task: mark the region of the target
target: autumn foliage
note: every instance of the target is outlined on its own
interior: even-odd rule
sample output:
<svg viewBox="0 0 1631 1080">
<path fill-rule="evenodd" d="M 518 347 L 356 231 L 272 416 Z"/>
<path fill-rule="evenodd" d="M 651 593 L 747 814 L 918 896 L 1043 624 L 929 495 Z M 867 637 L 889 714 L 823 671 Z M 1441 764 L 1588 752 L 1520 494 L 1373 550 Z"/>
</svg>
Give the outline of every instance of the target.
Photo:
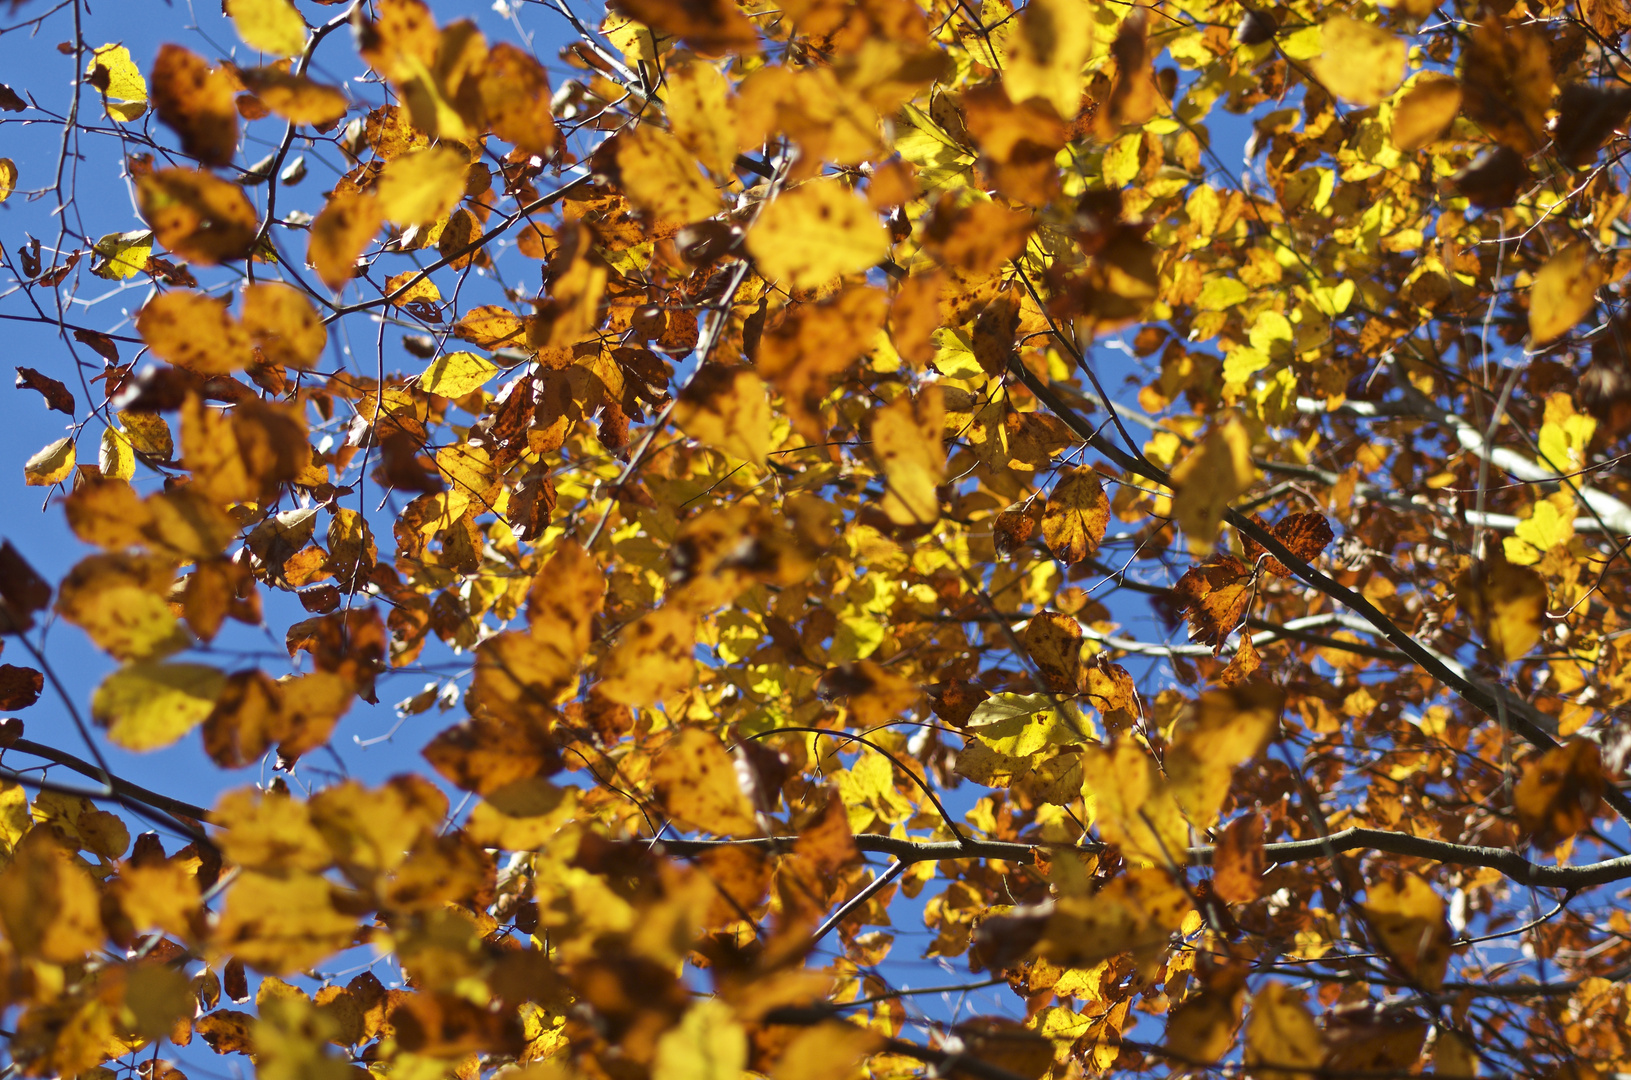
<svg viewBox="0 0 1631 1080">
<path fill-rule="evenodd" d="M 13 0 L 8 30 L 72 26 L 73 88 L 0 87 L 5 122 L 58 125 L 62 157 L 0 161 L 0 202 L 53 207 L 54 242 L 6 234 L 6 316 L 53 327 L 59 347 L 15 367 L 24 402 L 73 425 L 18 467 L 82 544 L 59 581 L 17 530 L 0 559 L 0 857 L 0 1007 L 11 1075 L 167 1078 L 251 1069 L 269 1080 L 620 1080 L 1069 1079 L 1091 1075 L 1583 1077 L 1631 1070 L 1631 797 L 1631 478 L 1630 172 L 1631 10 L 1617 0 L 1243 4 L 1234 0 L 661 0 L 497 5 L 576 40 L 558 51 L 495 36 L 418 0 L 225 0 L 236 43 L 190 32 L 182 5 L 152 9 L 175 30 L 153 56 L 99 38 L 84 0 Z M 424 766 L 375 785 L 323 765 L 384 700 Z M 115 775 L 104 750 L 155 751 L 186 739 L 221 770 L 211 806 L 179 800 L 158 775 Z M 87 684 L 52 663 L 63 634 L 94 644 L 109 668 Z M 117 174 L 130 202 L 81 198 L 78 169 Z M 71 724 L 29 720 L 54 699 Z"/>
</svg>

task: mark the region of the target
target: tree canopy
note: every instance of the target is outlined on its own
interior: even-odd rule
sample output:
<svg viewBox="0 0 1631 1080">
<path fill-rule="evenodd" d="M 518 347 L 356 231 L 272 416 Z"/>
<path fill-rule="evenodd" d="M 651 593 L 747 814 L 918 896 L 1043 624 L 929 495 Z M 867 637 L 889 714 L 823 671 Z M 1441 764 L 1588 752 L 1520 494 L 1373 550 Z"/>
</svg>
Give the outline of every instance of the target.
<svg viewBox="0 0 1631 1080">
<path fill-rule="evenodd" d="M 18 530 L 0 553 L 0 779 L 0 1000 L 11 1076 L 209 1076 L 249 1067 L 266 1080 L 620 1080 L 1067 1079 L 1103 1075 L 1570 1077 L 1631 1071 L 1631 796 L 1631 489 L 1630 175 L 1631 11 L 1622 1 L 856 0 L 612 0 L 609 11 L 500 0 L 503 34 L 417 0 L 224 0 L 234 41 L 153 5 L 170 41 L 151 53 L 103 39 L 86 0 L 13 0 L 7 19 L 69 82 L 0 87 L 0 122 L 60 133 L 56 155 L 0 159 L 0 201 L 49 210 L 53 237 L 7 235 L 0 315 L 53 328 L 56 349 L 15 368 L 28 403 L 73 425 L 18 467 L 82 544 L 59 581 Z M 369 784 L 332 770 L 367 705 L 393 701 L 421 768 Z M 162 771 L 111 770 L 107 750 L 154 751 L 186 739 L 220 770 L 209 806 L 178 798 Z M 113 662 L 88 683 L 52 661 L 69 634 Z M 66 722 L 35 726 L 27 708 L 56 700 Z"/>
</svg>

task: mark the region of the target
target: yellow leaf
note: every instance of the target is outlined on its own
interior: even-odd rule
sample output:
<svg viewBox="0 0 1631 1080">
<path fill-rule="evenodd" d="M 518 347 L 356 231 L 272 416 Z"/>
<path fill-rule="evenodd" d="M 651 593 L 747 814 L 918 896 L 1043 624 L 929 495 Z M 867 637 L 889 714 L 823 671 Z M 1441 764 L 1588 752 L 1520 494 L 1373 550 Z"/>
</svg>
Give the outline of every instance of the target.
<svg viewBox="0 0 1631 1080">
<path fill-rule="evenodd" d="M 97 276 L 112 280 L 126 280 L 145 270 L 152 252 L 153 232 L 146 230 L 137 230 L 124 233 L 111 233 L 103 236 L 93 246 L 93 252 L 102 258 L 91 270 Z"/>
<path fill-rule="evenodd" d="M 1105 533 L 1109 519 L 1109 503 L 1098 473 L 1090 467 L 1078 467 L 1065 472 L 1048 497 L 1041 522 L 1042 537 L 1055 558 L 1072 565 L 1083 561 L 1096 551 Z"/>
<path fill-rule="evenodd" d="M 223 853 L 230 861 L 247 869 L 281 874 L 292 871 L 319 872 L 333 864 L 333 853 L 313 822 L 309 805 L 282 793 L 251 789 L 227 791 L 218 801 L 211 819 L 222 828 L 220 843 Z"/>
<path fill-rule="evenodd" d="M 728 177 L 731 173 L 737 153 L 736 118 L 729 97 L 729 83 L 716 67 L 699 62 L 670 66 L 667 72 L 665 110 L 674 134 L 682 146 L 718 177 Z"/>
<path fill-rule="evenodd" d="M 1179 1060 L 1209 1062 L 1221 1059 L 1233 1045 L 1235 1031 L 1239 1023 L 1243 996 L 1243 991 L 1237 987 L 1232 989 L 1206 989 L 1187 998 L 1169 1014 L 1166 1035 L 1166 1046 Z"/>
<path fill-rule="evenodd" d="M 1278 729 L 1285 692 L 1270 683 L 1249 683 L 1204 693 L 1175 728 L 1164 761 L 1170 793 L 1196 829 L 1205 830 L 1214 824 L 1232 783 L 1235 769 L 1261 752 Z"/>
<path fill-rule="evenodd" d="M 1396 148 L 1408 152 L 1418 150 L 1441 137 L 1460 112 L 1463 96 L 1460 84 L 1451 77 L 1433 74 L 1425 74 L 1418 78 L 1406 93 L 1395 104 L 1392 117 L 1391 138 Z"/>
<path fill-rule="evenodd" d="M 600 693 L 611 701 L 632 705 L 649 705 L 690 686 L 695 673 L 695 661 L 692 654 L 696 639 L 696 619 L 690 614 L 668 606 L 648 613 L 623 631 L 601 667 Z"/>
<path fill-rule="evenodd" d="M 0 202 L 6 201 L 15 189 L 18 176 L 18 170 L 16 164 L 9 158 L 0 158 Z"/>
<path fill-rule="evenodd" d="M 135 466 L 135 458 L 133 449 L 127 435 L 115 428 L 106 428 L 102 435 L 99 458 L 99 464 L 104 478 L 128 481 L 134 476 Z"/>
<path fill-rule="evenodd" d="M 767 206 L 748 234 L 746 244 L 764 278 L 783 281 L 792 288 L 813 288 L 838 276 L 870 269 L 889 254 L 888 233 L 864 200 L 836 180 L 811 181 L 784 194 Z"/>
<path fill-rule="evenodd" d="M 1455 585 L 1456 598 L 1478 628 L 1488 648 L 1499 660 L 1510 661 L 1526 655 L 1540 639 L 1544 630 L 1548 594 L 1544 579 L 1529 567 L 1512 565 L 1506 559 L 1502 545 L 1489 548 L 1491 556 L 1482 563 L 1474 562 L 1457 578 Z"/>
<path fill-rule="evenodd" d="M 322 281 L 332 289 L 338 290 L 355 275 L 358 258 L 379 229 L 383 219 L 380 203 L 372 193 L 337 192 L 330 197 L 312 224 L 307 259 Z"/>
<path fill-rule="evenodd" d="M 1303 1002 L 1301 994 L 1283 982 L 1266 982 L 1251 1001 L 1251 1012 L 1246 1027 L 1245 1061 L 1247 1065 L 1270 1065 L 1276 1068 L 1254 1073 L 1258 1078 L 1283 1077 L 1287 1080 L 1310 1080 L 1311 1073 L 1323 1063 L 1325 1052 L 1322 1035 Z"/>
<path fill-rule="evenodd" d="M 658 1040 L 651 1070 L 652 1080 L 739 1080 L 747 1063 L 747 1035 L 730 1006 L 716 998 L 705 998 L 692 1004 L 679 1024 L 665 1032 Z"/>
<path fill-rule="evenodd" d="M 257 232 L 258 215 L 241 187 L 204 171 L 181 168 L 159 170 L 137 177 L 137 198 L 141 214 L 152 228 L 156 242 L 182 257 L 208 266 L 248 256 Z"/>
<path fill-rule="evenodd" d="M 1594 417 L 1576 412 L 1570 394 L 1557 392 L 1548 396 L 1543 415 L 1543 423 L 1537 442 L 1544 464 L 1562 473 L 1570 473 L 1580 470 L 1586 463 L 1586 452 L 1595 433 L 1597 422 Z"/>
<path fill-rule="evenodd" d="M 787 1045 L 771 1074 L 773 1080 L 852 1080 L 859 1075 L 861 1062 L 870 1053 L 882 1047 L 884 1036 L 879 1032 L 846 1023 L 827 1021 L 799 1032 Z"/>
<path fill-rule="evenodd" d="M 73 471 L 76 460 L 74 441 L 70 435 L 47 445 L 30 457 L 24 465 L 25 481 L 28 486 L 50 486 L 64 481 Z"/>
<path fill-rule="evenodd" d="M 310 300 L 296 289 L 278 282 L 251 284 L 244 291 L 242 324 L 267 362 L 301 370 L 310 370 L 315 367 L 327 343 L 327 331 Z"/>
<path fill-rule="evenodd" d="M 294 124 L 327 125 L 343 117 L 348 107 L 348 101 L 341 89 L 316 82 L 305 75 L 286 71 L 274 66 L 240 70 L 239 75 L 244 84 L 268 109 Z"/>
<path fill-rule="evenodd" d="M 887 489 L 880 507 L 890 520 L 900 525 L 930 525 L 940 517 L 940 502 L 936 489 L 944 477 L 946 456 L 943 444 L 944 410 L 941 389 L 936 385 L 929 385 L 915 396 L 904 395 L 875 412 L 871 430 L 873 455 L 885 479 Z"/>
<path fill-rule="evenodd" d="M 276 57 L 291 57 L 301 53 L 305 44 L 307 28 L 303 18 L 290 0 L 226 0 L 226 11 L 230 16 L 241 39 L 252 48 Z"/>
<path fill-rule="evenodd" d="M 392 306 L 401 307 L 416 303 L 436 303 L 442 299 L 439 289 L 434 282 L 420 271 L 407 270 L 387 278 L 384 291 Z"/>
<path fill-rule="evenodd" d="M 114 554 L 92 555 L 79 562 L 62 581 L 55 608 L 66 620 L 83 628 L 95 643 L 118 659 L 144 659 L 169 654 L 187 646 L 187 638 L 166 599 L 174 579 L 174 565 L 162 557 Z"/>
<path fill-rule="evenodd" d="M 532 155 L 547 155 L 554 148 L 558 135 L 550 109 L 551 97 L 547 75 L 542 65 L 529 53 L 507 42 L 500 42 L 493 47 L 479 75 L 480 94 L 493 135 Z"/>
<path fill-rule="evenodd" d="M 1370 923 L 1381 940 L 1382 947 L 1411 978 L 1431 992 L 1441 988 L 1450 957 L 1451 930 L 1444 918 L 1444 902 L 1426 881 L 1413 874 L 1403 874 L 1394 881 L 1382 880 L 1369 885 L 1363 907 Z"/>
<path fill-rule="evenodd" d="M 1592 312 L 1596 303 L 1596 291 L 1605 280 L 1602 262 L 1588 241 L 1576 241 L 1552 256 L 1536 274 L 1531 290 L 1529 320 L 1532 347 L 1548 343 L 1560 337 Z"/>
<path fill-rule="evenodd" d="M 375 193 L 385 220 L 403 226 L 432 224 L 447 215 L 464 195 L 469 162 L 464 151 L 446 145 L 439 145 L 405 154 L 387 163 L 381 174 Z"/>
<path fill-rule="evenodd" d="M 1106 841 L 1117 844 L 1133 864 L 1160 867 L 1183 866 L 1188 856 L 1188 827 L 1151 756 L 1135 743 L 1123 741 L 1110 748 L 1089 745 L 1082 758 L 1083 793 Z"/>
<path fill-rule="evenodd" d="M 1504 548 L 1509 562 L 1524 565 L 1533 565 L 1555 547 L 1567 546 L 1574 536 L 1575 501 L 1573 496 L 1568 490 L 1560 490 L 1534 504 L 1531 515 L 1517 523 L 1513 537 L 1504 538 Z"/>
<path fill-rule="evenodd" d="M 123 911 L 138 931 L 158 929 L 186 939 L 193 934 L 192 916 L 197 910 L 199 896 L 196 875 L 191 866 L 181 860 L 167 860 L 159 863 L 130 863 L 121 868 L 116 893 Z"/>
<path fill-rule="evenodd" d="M 18 845 L 9 865 L 0 874 L 0 915 L 9 945 L 19 954 L 56 964 L 79 963 L 104 940 L 98 891 L 87 872 L 59 842 L 51 829 L 31 830 Z"/>
<path fill-rule="evenodd" d="M 497 367 L 489 361 L 469 352 L 443 353 L 431 362 L 419 377 L 419 387 L 425 392 L 451 398 L 459 398 L 479 388 L 497 373 Z"/>
<path fill-rule="evenodd" d="M 1322 28 L 1323 53 L 1311 62 L 1315 74 L 1327 89 L 1338 98 L 1364 106 L 1378 105 L 1398 86 L 1403 77 L 1407 48 L 1405 42 L 1380 27 L 1338 14 L 1326 20 Z"/>
<path fill-rule="evenodd" d="M 1061 119 L 1072 120 L 1081 108 L 1084 89 L 1082 70 L 1092 51 L 1095 35 L 1094 5 L 1082 0 L 1033 0 L 1020 11 L 1013 34 L 1007 38 L 1007 60 L 1002 66 L 1002 81 L 1010 99 L 1017 105 L 1038 98 L 1050 104 Z"/>
<path fill-rule="evenodd" d="M 1215 276 L 1206 280 L 1196 301 L 1197 309 L 1204 311 L 1222 311 L 1247 299 L 1250 295 L 1250 290 L 1235 277 Z"/>
<path fill-rule="evenodd" d="M 1250 436 L 1238 418 L 1231 416 L 1210 429 L 1200 445 L 1172 470 L 1175 492 L 1172 503 L 1174 516 L 1187 537 L 1190 553 L 1200 555 L 1212 552 L 1219 527 L 1230 502 L 1248 489 L 1258 474 L 1250 456 Z"/>
<path fill-rule="evenodd" d="M 128 49 L 120 45 L 108 44 L 94 50 L 92 61 L 87 71 L 87 81 L 101 91 L 106 112 L 110 118 L 124 122 L 135 121 L 147 110 L 148 88 Z"/>
<path fill-rule="evenodd" d="M 725 836 L 751 836 L 759 833 L 753 809 L 738 782 L 735 766 L 725 748 L 713 734 L 697 728 L 685 728 L 662 749 L 652 767 L 652 779 L 666 811 L 686 826 Z"/>
<path fill-rule="evenodd" d="M 700 368 L 679 395 L 674 410 L 674 422 L 686 434 L 706 445 L 741 458 L 762 464 L 772 443 L 772 413 L 763 382 L 751 369 L 709 364 Z"/>
<path fill-rule="evenodd" d="M 110 741 L 128 750 L 143 751 L 170 745 L 208 717 L 226 679 L 217 668 L 188 663 L 136 662 L 116 670 L 103 681 L 92 698 L 92 717 L 107 730 Z"/>
<path fill-rule="evenodd" d="M 186 291 L 173 291 L 154 296 L 137 315 L 137 330 L 158 358 L 204 375 L 223 375 L 245 368 L 253 358 L 251 338 L 240 321 L 229 313 L 224 302 L 201 293 Z"/>
<path fill-rule="evenodd" d="M 629 201 L 663 220 L 686 223 L 709 217 L 718 211 L 720 204 L 718 192 L 698 168 L 696 160 L 675 137 L 649 125 L 642 125 L 622 136 L 618 144 L 617 159 Z"/>
</svg>

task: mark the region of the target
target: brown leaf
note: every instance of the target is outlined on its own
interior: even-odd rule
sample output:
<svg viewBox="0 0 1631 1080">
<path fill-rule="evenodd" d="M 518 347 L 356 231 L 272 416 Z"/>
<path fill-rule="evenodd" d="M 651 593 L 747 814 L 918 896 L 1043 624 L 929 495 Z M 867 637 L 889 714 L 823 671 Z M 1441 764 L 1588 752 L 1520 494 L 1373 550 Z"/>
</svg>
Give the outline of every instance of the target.
<svg viewBox="0 0 1631 1080">
<path fill-rule="evenodd" d="M 1334 535 L 1327 519 L 1316 511 L 1290 514 L 1271 527 L 1254 515 L 1253 521 L 1262 526 L 1296 557 L 1306 563 L 1313 563 L 1330 543 Z M 1241 539 L 1247 560 L 1260 568 L 1264 572 L 1283 577 L 1292 577 L 1294 573 L 1273 556 L 1259 560 L 1265 550 L 1250 537 L 1242 534 Z"/>
<path fill-rule="evenodd" d="M 181 46 L 167 44 L 162 46 L 152 68 L 152 99 L 160 120 L 180 134 L 183 150 L 208 165 L 229 166 L 236 150 L 238 114 L 234 103 L 235 79 L 222 68 L 211 68 L 204 59 Z"/>
<path fill-rule="evenodd" d="M 0 666 L 0 709 L 13 710 L 27 708 L 37 701 L 43 688 L 44 679 L 42 673 L 31 668 L 5 664 Z"/>
<path fill-rule="evenodd" d="M 1244 562 L 1232 555 L 1219 555 L 1187 571 L 1175 586 L 1173 592 L 1189 622 L 1190 640 L 1213 646 L 1215 654 L 1220 652 L 1227 638 L 1244 620 L 1254 590 L 1255 574 Z"/>
<path fill-rule="evenodd" d="M 16 384 L 17 388 L 35 390 L 43 396 L 49 409 L 65 413 L 72 417 L 75 411 L 75 400 L 72 394 L 62 382 L 44 375 L 33 368 L 19 366 L 15 369 L 17 373 Z"/>
<path fill-rule="evenodd" d="M 1248 813 L 1232 821 L 1222 832 L 1213 853 L 1213 872 L 1212 887 L 1215 894 L 1227 903 L 1249 903 L 1261 896 L 1264 888 L 1265 859 L 1263 849 L 1263 821 L 1258 814 Z"/>
</svg>

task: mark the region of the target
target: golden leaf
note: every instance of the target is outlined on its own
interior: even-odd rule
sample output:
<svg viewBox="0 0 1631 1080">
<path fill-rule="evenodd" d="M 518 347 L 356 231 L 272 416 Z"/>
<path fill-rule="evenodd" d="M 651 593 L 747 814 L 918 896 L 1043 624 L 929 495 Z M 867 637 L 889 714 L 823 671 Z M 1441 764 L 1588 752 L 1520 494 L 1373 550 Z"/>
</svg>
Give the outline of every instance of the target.
<svg viewBox="0 0 1631 1080">
<path fill-rule="evenodd" d="M 8 865 L 0 873 L 0 924 L 4 925 L 8 942 L 18 954 L 56 964 L 81 963 L 87 953 L 100 949 L 104 939 L 98 892 L 87 871 L 59 843 L 51 829 L 32 829 L 17 846 Z"/>
<path fill-rule="evenodd" d="M 287 71 L 275 66 L 239 70 L 239 76 L 244 84 L 268 109 L 293 124 L 321 126 L 331 124 L 343 117 L 348 107 L 347 96 L 338 88 L 318 83 L 306 75 Z"/>
<path fill-rule="evenodd" d="M 1021 10 L 1013 33 L 1007 40 L 1007 57 L 1001 68 L 1003 85 L 1010 99 L 1018 105 L 1037 98 L 1049 104 L 1060 119 L 1071 120 L 1079 111 L 1083 96 L 1082 72 L 1096 41 L 1093 6 L 1078 0 L 1034 0 Z"/>
<path fill-rule="evenodd" d="M 253 49 L 278 57 L 287 57 L 299 55 L 304 48 L 307 30 L 305 21 L 290 0 L 226 0 L 225 11 L 232 19 L 240 38 Z"/>
<path fill-rule="evenodd" d="M 112 672 L 97 689 L 92 700 L 92 717 L 107 730 L 111 742 L 128 750 L 143 751 L 170 745 L 208 717 L 226 680 L 218 669 L 198 664 L 155 662 L 136 662 Z"/>
<path fill-rule="evenodd" d="M 1173 514 L 1188 539 L 1189 550 L 1195 554 L 1209 554 L 1213 549 L 1218 530 L 1230 503 L 1249 488 L 1258 475 L 1251 458 L 1250 436 L 1238 418 L 1230 416 L 1212 427 L 1198 446 L 1171 471 L 1174 487 Z"/>
<path fill-rule="evenodd" d="M 695 661 L 692 654 L 696 639 L 696 618 L 689 613 L 669 606 L 648 613 L 624 629 L 601 666 L 601 681 L 597 684 L 600 694 L 611 701 L 632 705 L 649 705 L 689 687 L 695 675 Z"/>
<path fill-rule="evenodd" d="M 729 1006 L 717 999 L 705 998 L 691 1005 L 678 1025 L 671 1028 L 658 1039 L 651 1071 L 652 1080 L 739 1080 L 747 1062 L 748 1041 L 746 1032 Z"/>
<path fill-rule="evenodd" d="M 1533 569 L 1508 563 L 1501 545 L 1491 545 L 1489 558 L 1481 562 L 1474 561 L 1455 580 L 1456 599 L 1478 629 L 1487 647 L 1499 661 L 1518 660 L 1532 649 L 1544 633 L 1548 593 L 1544 579 Z"/>
<path fill-rule="evenodd" d="M 753 809 L 738 782 L 736 769 L 728 753 L 716 737 L 701 729 L 685 728 L 665 745 L 652 767 L 652 778 L 664 809 L 685 827 L 727 836 L 758 836 L 759 830 Z"/>
<path fill-rule="evenodd" d="M 1394 106 L 1391 133 L 1392 142 L 1398 149 L 1409 152 L 1423 148 L 1442 136 L 1460 112 L 1463 98 L 1461 85 L 1449 76 L 1425 74 L 1417 79 Z"/>
<path fill-rule="evenodd" d="M 551 96 L 547 73 L 535 58 L 508 42 L 501 42 L 493 46 L 479 75 L 479 90 L 489 125 L 494 135 L 533 155 L 548 155 L 553 149 L 558 138 L 550 106 Z"/>
<path fill-rule="evenodd" d="M 156 355 L 169 362 L 206 375 L 227 374 L 246 367 L 252 359 L 252 339 L 239 320 L 229 313 L 224 302 L 198 292 L 176 291 L 157 295 L 142 308 L 137 317 L 137 329 Z"/>
<path fill-rule="evenodd" d="M 1327 18 L 1322 27 L 1323 53 L 1311 62 L 1315 74 L 1329 91 L 1339 98 L 1364 106 L 1380 104 L 1402 81 L 1407 49 L 1405 42 L 1377 26 L 1342 15 Z"/>
<path fill-rule="evenodd" d="M 1209 829 L 1215 822 L 1232 782 L 1235 769 L 1261 752 L 1277 731 L 1286 692 L 1270 683 L 1251 683 L 1204 693 L 1174 728 L 1165 758 L 1168 790 L 1197 830 Z"/>
<path fill-rule="evenodd" d="M 763 462 L 772 444 L 773 416 L 763 382 L 751 369 L 708 364 L 699 368 L 677 399 L 674 412 L 675 423 L 683 432 L 708 446 L 750 461 Z"/>
<path fill-rule="evenodd" d="M 9 158 L 0 158 L 0 202 L 5 202 L 16 187 L 18 176 L 18 170 L 14 161 Z"/>
<path fill-rule="evenodd" d="M 330 289 L 338 290 L 355 275 L 357 260 L 379 229 L 384 217 L 378 201 L 372 193 L 339 191 L 330 197 L 312 224 L 306 260 Z"/>
<path fill-rule="evenodd" d="M 1250 1073 L 1260 1078 L 1281 1076 L 1289 1080 L 1309 1080 L 1324 1060 L 1326 1054 L 1322 1034 L 1303 1002 L 1301 993 L 1284 983 L 1269 981 L 1253 996 L 1246 1028 L 1245 1060 L 1249 1070 L 1254 1065 L 1269 1065 L 1275 1068 Z"/>
<path fill-rule="evenodd" d="M 172 653 L 187 646 L 187 638 L 166 599 L 174 578 L 174 565 L 162 557 L 110 553 L 89 556 L 75 566 L 61 584 L 55 610 L 70 622 L 81 627 L 97 645 L 119 659 L 147 659 Z"/>
<path fill-rule="evenodd" d="M 1547 751 L 1525 764 L 1523 775 L 1513 790 L 1512 800 L 1519 824 L 1537 846 L 1550 850 L 1588 828 L 1600 805 L 1606 782 L 1600 752 L 1596 744 L 1581 738 L 1573 738 Z"/>
<path fill-rule="evenodd" d="M 1559 338 L 1592 312 L 1596 305 L 1596 292 L 1604 280 L 1604 267 L 1589 241 L 1578 241 L 1553 254 L 1535 275 L 1530 296 L 1529 325 L 1532 346 L 1538 347 Z"/>
<path fill-rule="evenodd" d="M 426 392 L 450 398 L 459 398 L 481 387 L 497 373 L 497 366 L 471 352 L 458 352 L 439 355 L 419 377 L 419 387 Z"/>
<path fill-rule="evenodd" d="M 1392 881 L 1384 880 L 1369 884 L 1363 907 L 1369 922 L 1379 937 L 1381 946 L 1411 978 L 1430 991 L 1436 991 L 1442 986 L 1450 956 L 1451 930 L 1444 918 L 1444 902 L 1426 881 L 1416 875 L 1404 873 Z"/>
<path fill-rule="evenodd" d="M 74 470 L 76 458 L 73 436 L 66 436 L 45 446 L 31 456 L 24 464 L 25 483 L 29 486 L 51 486 L 66 480 Z"/>
<path fill-rule="evenodd" d="M 208 265 L 244 258 L 255 241 L 256 211 L 241 187 L 201 171 L 190 169 L 161 169 L 136 178 L 136 201 L 153 232 L 153 238 L 183 258 Z"/>
<path fill-rule="evenodd" d="M 914 396 L 904 395 L 874 413 L 871 430 L 872 452 L 885 479 L 886 491 L 880 508 L 895 523 L 908 526 L 932 525 L 940 516 L 940 500 L 936 489 L 944 477 L 946 453 L 943 446 L 944 410 L 940 387 L 931 384 Z"/>
<path fill-rule="evenodd" d="M 709 217 L 720 209 L 719 194 L 698 169 L 696 160 L 675 137 L 649 125 L 641 125 L 621 137 L 617 145 L 617 158 L 630 202 L 664 220 L 686 223 Z"/>
<path fill-rule="evenodd" d="M 251 284 L 244 291 L 242 323 L 254 343 L 261 351 L 267 362 L 301 370 L 309 370 L 315 367 L 327 343 L 327 332 L 318 314 L 307 297 L 290 286 L 275 282 Z"/>
<path fill-rule="evenodd" d="M 1083 793 L 1106 841 L 1118 845 L 1128 859 L 1136 865 L 1164 867 L 1183 866 L 1188 856 L 1189 828 L 1150 755 L 1134 742 L 1120 741 L 1111 748 L 1090 745 L 1083 755 Z"/>
<path fill-rule="evenodd" d="M 141 117 L 146 110 L 148 99 L 148 87 L 128 49 L 122 45 L 108 44 L 94 50 L 92 60 L 87 71 L 87 82 L 101 91 L 106 113 L 109 118 L 128 123 Z"/>
<path fill-rule="evenodd" d="M 793 288 L 812 289 L 838 276 L 864 271 L 888 256 L 889 236 L 865 200 L 834 180 L 811 181 L 781 195 L 762 211 L 745 241 L 764 278 L 783 281 Z"/>
<path fill-rule="evenodd" d="M 356 927 L 355 918 L 336 909 L 332 897 L 333 886 L 320 875 L 297 873 L 274 877 L 257 871 L 245 871 L 231 885 L 213 939 L 218 947 L 259 972 L 277 974 L 305 970 L 351 943 Z"/>
<path fill-rule="evenodd" d="M 388 162 L 381 174 L 376 191 L 377 204 L 384 219 L 399 225 L 430 225 L 447 215 L 465 194 L 469 160 L 463 151 L 449 145 L 439 145 L 407 153 Z"/>
<path fill-rule="evenodd" d="M 729 97 L 729 83 L 716 67 L 708 64 L 693 62 L 688 64 L 670 66 L 667 72 L 665 110 L 674 134 L 682 146 L 716 176 L 725 177 L 731 174 L 738 148 L 735 116 Z"/>
</svg>

